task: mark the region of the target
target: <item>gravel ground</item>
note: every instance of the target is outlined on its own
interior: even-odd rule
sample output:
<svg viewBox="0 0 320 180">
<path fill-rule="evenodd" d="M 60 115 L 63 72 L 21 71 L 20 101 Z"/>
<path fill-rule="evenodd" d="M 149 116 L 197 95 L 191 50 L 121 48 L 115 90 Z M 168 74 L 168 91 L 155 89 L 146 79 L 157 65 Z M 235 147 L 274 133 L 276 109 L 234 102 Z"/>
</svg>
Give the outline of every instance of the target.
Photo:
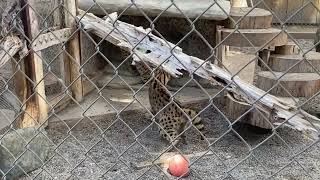
<svg viewBox="0 0 320 180">
<path fill-rule="evenodd" d="M 119 180 L 124 179 L 128 180 L 135 179 L 174 179 L 164 174 L 161 169 L 155 166 L 138 170 L 131 167 L 129 163 L 137 163 L 156 158 L 157 153 L 163 152 L 168 145 L 157 133 L 156 125 L 151 125 L 145 112 L 135 112 L 121 115 L 122 121 L 114 117 L 94 121 L 84 120 L 76 126 L 69 133 L 67 127 L 63 125 L 48 128 L 48 137 L 54 145 L 52 147 L 51 158 L 42 170 L 38 170 L 20 179 L 27 179 L 31 178 L 40 179 L 112 179 Z M 228 128 L 228 123 L 221 114 L 212 107 L 208 107 L 200 116 L 205 120 L 207 132 L 206 137 L 217 140 L 209 147 L 206 142 L 200 140 L 193 129 L 187 131 L 187 145 L 182 145 L 178 148 L 185 154 L 210 150 L 215 154 L 198 159 L 194 158 L 189 159 L 192 163 L 190 176 L 186 179 L 263 179 L 268 177 L 280 170 L 282 170 L 272 178 L 277 179 L 315 179 L 320 176 L 320 162 L 319 145 L 310 146 L 313 142 L 306 139 L 299 133 L 286 128 L 279 129 L 274 135 L 253 133 L 252 127 L 242 126 L 239 132 L 243 140 Z M 104 138 L 101 138 L 101 131 L 105 131 Z M 135 134 L 141 134 L 135 141 Z M 304 148 L 308 150 L 298 155 Z M 219 109 L 224 109 L 223 105 L 219 105 Z M 238 125 L 233 129 L 239 129 Z"/>
<path fill-rule="evenodd" d="M 157 166 L 153 166 L 136 170 L 130 164 L 153 160 L 168 147 L 168 143 L 159 136 L 156 125 L 151 123 L 145 111 L 123 112 L 119 118 L 113 117 L 92 121 L 85 119 L 76 124 L 71 130 L 63 123 L 48 127 L 48 138 L 52 143 L 51 157 L 43 168 L 33 172 L 21 179 L 98 179 L 122 180 L 141 179 L 175 179 L 168 176 Z M 318 144 L 306 138 L 298 132 L 285 127 L 279 128 L 276 132 L 267 134 L 260 129 L 256 129 L 247 125 L 236 125 L 231 129 L 225 116 L 210 106 L 200 114 L 205 121 L 209 145 L 206 141 L 201 141 L 195 130 L 191 128 L 187 132 L 187 144 L 179 145 L 179 150 L 185 154 L 206 151 L 212 151 L 213 155 L 191 158 L 191 173 L 186 179 L 203 179 L 207 180 L 216 179 L 264 179 L 268 178 L 275 179 L 318 179 L 320 175 L 320 148 Z M 298 40 L 305 49 L 310 48 L 313 42 L 309 40 Z M 249 54 L 253 52 L 253 48 L 245 48 L 239 49 L 231 47 L 231 50 L 238 50 Z M 216 106 L 225 113 L 225 107 L 222 103 Z M 200 110 L 206 107 L 206 105 L 199 105 L 198 107 L 192 106 Z M 317 100 L 313 100 L 313 104 L 319 104 Z"/>
</svg>

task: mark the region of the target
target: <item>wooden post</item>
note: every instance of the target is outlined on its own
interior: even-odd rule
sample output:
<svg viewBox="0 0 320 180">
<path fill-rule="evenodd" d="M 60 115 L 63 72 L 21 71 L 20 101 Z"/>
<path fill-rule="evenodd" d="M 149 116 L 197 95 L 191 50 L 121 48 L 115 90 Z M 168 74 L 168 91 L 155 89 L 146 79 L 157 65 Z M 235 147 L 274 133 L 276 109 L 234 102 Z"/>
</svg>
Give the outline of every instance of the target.
<svg viewBox="0 0 320 180">
<path fill-rule="evenodd" d="M 218 64 L 219 67 L 222 67 L 224 59 L 225 59 L 226 48 L 225 45 L 221 44 L 216 48 L 216 56 L 218 59 L 217 63 L 214 64 Z M 217 26 L 216 35 L 216 44 L 218 45 L 222 40 L 222 34 L 221 30 L 222 26 Z"/>
<path fill-rule="evenodd" d="M 29 55 L 27 56 L 26 67 L 26 73 L 34 83 L 27 82 L 27 90 L 28 88 L 27 96 L 29 99 L 26 104 L 26 109 L 21 124 L 20 122 L 20 127 L 23 128 L 33 126 L 41 126 L 46 127 L 48 123 L 47 120 L 48 116 L 46 99 L 43 72 L 42 56 L 40 52 L 35 53 L 31 48 Z M 21 17 L 23 22 L 24 28 L 25 33 L 30 40 L 34 39 L 39 33 L 39 27 L 38 20 L 36 14 L 31 7 L 36 7 L 36 3 L 35 0 L 21 0 L 21 7 L 25 7 Z"/>
<path fill-rule="evenodd" d="M 70 54 L 65 57 L 65 72 L 66 84 L 71 84 L 71 90 L 74 97 L 78 102 L 82 101 L 83 96 L 83 92 L 82 81 L 80 70 L 81 61 L 80 52 L 79 32 L 78 32 L 73 34 L 73 35 L 70 39 L 67 44 L 67 48 L 68 54 Z M 65 13 L 65 23 L 66 27 L 72 28 L 76 29 L 76 20 L 75 18 L 77 14 L 77 1 L 75 0 L 64 0 L 64 5 L 66 10 Z"/>
<path fill-rule="evenodd" d="M 260 51 L 259 50 L 259 55 L 260 59 L 258 60 L 258 64 L 261 68 L 263 70 L 267 70 L 269 69 L 265 66 L 268 66 L 270 55 L 270 50 L 268 49 L 264 49 Z M 261 60 L 264 62 L 263 64 L 261 61 Z"/>
</svg>

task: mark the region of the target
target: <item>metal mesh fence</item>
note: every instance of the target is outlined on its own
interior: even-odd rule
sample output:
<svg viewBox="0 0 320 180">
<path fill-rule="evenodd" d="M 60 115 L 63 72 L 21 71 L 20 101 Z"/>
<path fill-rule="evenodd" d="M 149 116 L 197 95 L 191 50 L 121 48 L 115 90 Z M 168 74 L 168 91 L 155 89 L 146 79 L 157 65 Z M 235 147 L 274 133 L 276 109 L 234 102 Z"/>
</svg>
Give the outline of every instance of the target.
<svg viewBox="0 0 320 180">
<path fill-rule="evenodd" d="M 310 31 L 289 29 L 288 25 L 303 20 L 307 12 L 311 19 L 317 20 L 320 5 L 313 1 L 303 1 L 303 5 L 284 15 L 278 15 L 268 0 L 255 0 L 252 7 L 233 7 L 228 0 L 184 1 L 99 1 L 23 0 L 10 2 L 0 1 L 0 10 L 2 17 L 0 51 L 1 62 L 0 127 L 0 178 L 6 179 L 217 179 L 316 179 L 320 176 L 319 143 L 319 119 L 320 55 L 316 50 L 320 42 L 314 29 Z M 168 170 L 169 161 L 173 154 L 182 154 L 189 160 L 189 172 L 187 177 L 173 177 Z M 159 129 L 166 131 L 170 124 L 178 127 L 180 134 L 174 138 L 179 139 L 185 136 L 185 140 L 175 144 L 160 136 Z M 200 117 L 204 125 L 204 132 L 198 130 L 195 121 Z M 164 101 L 168 102 L 157 111 L 153 104 L 160 104 Z M 162 84 L 160 90 L 149 85 L 156 82 Z M 141 76 L 139 68 L 148 72 L 147 78 Z M 191 116 L 186 109 L 194 111 L 197 115 Z M 151 92 L 157 95 L 155 99 L 149 99 Z M 164 117 L 170 120 L 163 125 Z M 165 77 L 157 76 L 165 71 Z M 280 25 L 271 26 L 275 21 Z M 176 110 L 165 110 L 172 107 Z"/>
</svg>

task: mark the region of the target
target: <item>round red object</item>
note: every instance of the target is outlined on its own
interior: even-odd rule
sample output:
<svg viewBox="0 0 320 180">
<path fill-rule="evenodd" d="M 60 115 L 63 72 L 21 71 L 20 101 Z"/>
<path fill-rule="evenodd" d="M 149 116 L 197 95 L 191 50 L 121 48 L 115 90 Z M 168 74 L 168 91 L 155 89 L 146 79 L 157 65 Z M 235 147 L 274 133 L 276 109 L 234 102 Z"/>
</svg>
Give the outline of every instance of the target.
<svg viewBox="0 0 320 180">
<path fill-rule="evenodd" d="M 186 158 L 185 158 L 179 154 L 173 156 L 169 164 L 169 173 L 174 176 L 179 177 L 185 177 L 189 175 L 189 163 Z"/>
</svg>

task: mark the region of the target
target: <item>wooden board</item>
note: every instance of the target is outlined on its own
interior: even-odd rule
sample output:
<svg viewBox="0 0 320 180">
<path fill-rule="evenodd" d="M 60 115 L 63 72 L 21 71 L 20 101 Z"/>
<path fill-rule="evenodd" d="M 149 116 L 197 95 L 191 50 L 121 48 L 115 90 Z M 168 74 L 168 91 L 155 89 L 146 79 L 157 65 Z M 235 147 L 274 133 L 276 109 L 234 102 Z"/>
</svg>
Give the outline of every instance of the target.
<svg viewBox="0 0 320 180">
<path fill-rule="evenodd" d="M 46 99 L 44 80 L 43 71 L 43 64 L 42 60 L 43 60 L 41 52 L 34 53 L 32 49 L 27 57 L 26 73 L 30 78 L 33 82 L 28 82 L 28 99 L 26 107 L 26 112 L 20 125 L 21 128 L 24 128 L 32 126 L 40 126 L 46 127 L 48 123 L 47 120 L 48 115 Z M 36 12 L 30 7 L 35 7 L 35 0 L 25 0 L 21 2 L 21 6 L 25 8 L 21 17 L 25 28 L 25 33 L 30 40 L 35 39 L 39 35 L 40 31 L 38 19 Z M 28 6 L 25 5 L 28 4 Z"/>
<path fill-rule="evenodd" d="M 68 83 L 69 79 L 71 84 L 71 90 L 74 97 L 78 102 L 82 101 L 83 97 L 83 90 L 80 69 L 81 64 L 80 47 L 81 49 L 79 39 L 80 39 L 79 32 L 75 32 L 72 37 L 70 37 L 68 42 L 67 43 L 67 49 L 68 53 L 65 57 L 65 78 L 67 85 L 69 85 Z M 76 20 L 75 18 L 77 14 L 77 5 L 75 0 L 71 1 L 72 0 L 64 0 L 65 10 L 65 23 L 66 27 L 76 29 Z"/>
<path fill-rule="evenodd" d="M 242 47 L 263 47 L 267 45 L 270 46 L 279 46 L 287 44 L 287 36 L 284 32 L 283 34 L 280 29 L 270 28 L 266 29 L 239 29 L 239 31 L 234 31 L 234 29 L 221 29 L 222 35 L 222 40 L 224 45 Z"/>
<path fill-rule="evenodd" d="M 50 32 L 43 34 L 40 35 L 33 41 L 32 46 L 33 51 L 39 51 L 47 48 L 64 42 L 68 40 L 72 34 L 71 28 L 63 28 L 65 29 L 61 29 Z"/>
<path fill-rule="evenodd" d="M 232 7 L 230 13 L 230 17 L 233 19 L 229 19 L 228 28 L 235 28 L 237 24 L 240 29 L 264 29 L 271 28 L 272 26 L 272 14 L 268 11 L 263 9 L 257 8 L 252 9 L 251 7 Z M 237 21 L 241 20 L 240 21 L 240 22 Z"/>
<path fill-rule="evenodd" d="M 257 79 L 257 87 L 265 91 L 269 91 L 274 85 L 275 87 L 270 92 L 270 94 L 278 96 L 286 97 L 290 97 L 290 96 L 284 89 L 285 87 L 287 91 L 289 91 L 292 96 L 297 97 L 310 97 L 316 93 L 320 90 L 320 75 L 316 73 L 287 73 L 283 76 L 282 77 L 283 73 L 279 72 L 274 72 L 276 76 L 274 76 L 271 72 L 267 71 L 262 71 L 257 74 L 258 81 Z M 282 76 L 280 80 L 279 81 L 284 88 L 282 88 L 278 83 L 277 85 L 277 80 L 281 76 Z"/>
<path fill-rule="evenodd" d="M 312 51 L 311 51 L 306 54 L 306 59 L 306 60 L 302 60 L 304 59 L 301 54 L 295 55 L 281 55 L 275 54 L 271 55 L 269 60 L 268 65 L 271 69 L 278 72 L 282 72 L 286 71 L 290 68 L 292 69 L 288 72 L 295 73 L 309 73 L 316 72 L 316 70 L 311 66 L 314 66 L 319 72 L 320 68 L 320 53 Z"/>
<path fill-rule="evenodd" d="M 161 12 L 161 17 L 178 17 L 185 18 L 186 15 L 189 18 L 197 18 L 200 16 L 201 19 L 220 20 L 224 20 L 228 18 L 228 14 L 230 11 L 230 2 L 226 0 L 218 0 L 214 1 L 210 0 L 201 0 L 201 4 L 193 0 L 175 0 L 174 3 L 179 9 L 172 5 L 172 1 L 154 0 L 134 0 L 135 5 L 132 5 L 132 2 L 127 0 L 98 0 L 94 1 L 90 0 L 79 0 L 79 8 L 86 11 L 87 10 L 92 13 L 105 16 L 106 12 L 109 13 L 118 12 L 125 15 L 143 16 L 141 9 L 148 17 L 157 17 Z M 136 8 L 139 6 L 140 10 Z"/>
</svg>

